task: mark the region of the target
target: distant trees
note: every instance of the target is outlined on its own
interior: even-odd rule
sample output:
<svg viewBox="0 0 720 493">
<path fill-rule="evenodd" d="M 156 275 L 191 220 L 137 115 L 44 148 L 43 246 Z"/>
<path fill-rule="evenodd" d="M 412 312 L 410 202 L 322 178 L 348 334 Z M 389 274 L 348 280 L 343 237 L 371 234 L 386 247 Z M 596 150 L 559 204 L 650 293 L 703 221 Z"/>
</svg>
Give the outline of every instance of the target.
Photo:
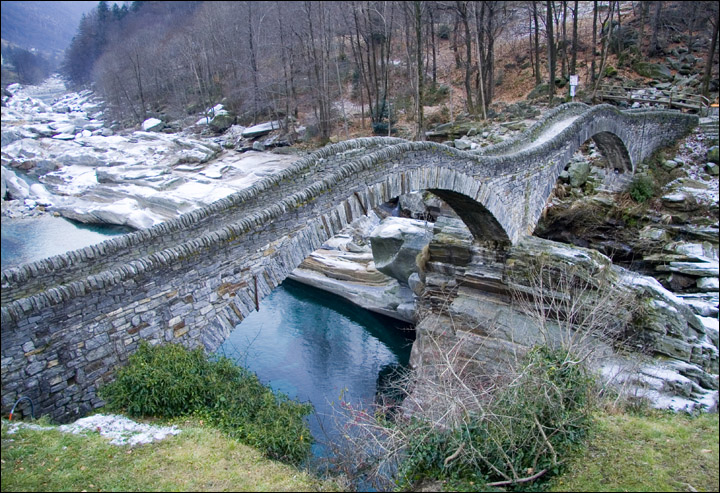
<svg viewBox="0 0 720 493">
<path fill-rule="evenodd" d="M 14 46 L 3 48 L 3 57 L 14 69 L 17 82 L 24 84 L 37 84 L 49 76 L 52 69 L 52 64 L 43 55 L 36 53 Z M 6 76 L 5 68 L 3 68 L 3 84 L 10 82 L 5 80 Z"/>
<path fill-rule="evenodd" d="M 222 103 L 246 125 L 270 117 L 291 130 L 301 113 L 310 134 L 328 139 L 340 124 L 348 133 L 346 103 L 341 96 L 348 93 L 359 106 L 363 128 L 368 118 L 374 134 L 389 135 L 401 110 L 414 125 L 415 138 L 424 139 L 425 105 L 441 94 L 438 79 L 438 48 L 445 42 L 453 50 L 456 66 L 462 75 L 466 111 L 485 118 L 494 98 L 500 75 L 496 74 L 496 43 L 512 20 L 523 16 L 523 37 L 527 32 L 531 71 L 537 85 L 547 80 L 550 102 L 554 96 L 556 75 L 565 79 L 578 70 L 578 16 L 590 2 L 566 1 L 431 1 L 403 2 L 379 0 L 356 0 L 345 3 L 308 1 L 221 2 L 139 1 L 121 6 L 102 2 L 83 18 L 64 60 L 64 72 L 76 85 L 94 83 L 108 102 L 113 116 L 130 124 L 160 113 L 176 116 L 193 114 Z M 641 31 L 650 26 L 648 52 L 662 49 L 665 20 L 674 11 L 661 1 L 637 3 L 642 15 Z M 609 37 L 604 25 L 618 9 L 616 1 L 594 1 L 591 79 L 597 83 L 596 36 L 601 34 L 602 62 L 607 56 Z M 706 21 L 697 15 L 686 21 L 690 45 L 701 39 Z"/>
</svg>

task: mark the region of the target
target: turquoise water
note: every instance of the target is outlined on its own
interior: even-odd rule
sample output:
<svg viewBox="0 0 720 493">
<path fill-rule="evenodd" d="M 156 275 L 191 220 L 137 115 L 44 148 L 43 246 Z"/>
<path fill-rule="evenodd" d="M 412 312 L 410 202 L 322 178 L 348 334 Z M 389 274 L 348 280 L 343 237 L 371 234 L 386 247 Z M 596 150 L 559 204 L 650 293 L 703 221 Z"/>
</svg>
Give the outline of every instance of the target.
<svg viewBox="0 0 720 493">
<path fill-rule="evenodd" d="M 130 228 L 121 226 L 103 225 L 87 225 L 48 215 L 33 218 L 11 219 L 3 218 L 1 226 L 1 269 L 17 266 L 24 263 L 38 260 L 101 242 L 112 236 L 123 234 L 134 231 Z"/>
<path fill-rule="evenodd" d="M 316 411 L 309 422 L 316 443 L 313 451 L 316 456 L 325 456 L 328 452 L 324 442 L 335 439 L 341 431 L 337 426 L 343 424 L 335 411 L 341 400 L 355 407 L 366 407 L 373 403 L 378 389 L 378 381 L 395 368 L 407 366 L 412 342 L 407 324 L 377 315 L 352 305 L 335 295 L 291 281 L 286 281 L 261 302 L 259 311 L 252 313 L 238 325 L 218 351 L 256 373 L 262 382 L 298 400 L 311 403 Z"/>
</svg>

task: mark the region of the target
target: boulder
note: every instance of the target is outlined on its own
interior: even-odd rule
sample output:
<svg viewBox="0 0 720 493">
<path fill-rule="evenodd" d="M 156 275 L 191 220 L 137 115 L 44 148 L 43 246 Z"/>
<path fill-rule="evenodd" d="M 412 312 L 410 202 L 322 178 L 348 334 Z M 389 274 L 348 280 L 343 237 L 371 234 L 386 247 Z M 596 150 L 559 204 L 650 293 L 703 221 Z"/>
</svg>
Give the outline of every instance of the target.
<svg viewBox="0 0 720 493">
<path fill-rule="evenodd" d="M 24 199 L 30 196 L 30 188 L 28 184 L 12 170 L 2 167 L 2 198 L 5 199 L 6 195 L 10 198 L 15 199 Z"/>
<path fill-rule="evenodd" d="M 381 222 L 379 226 L 372 231 L 370 238 L 375 265 L 378 270 L 406 285 L 410 276 L 419 271 L 418 258 L 431 240 L 433 231 L 426 229 L 424 221 L 415 220 L 392 217 L 388 217 Z"/>
<path fill-rule="evenodd" d="M 716 164 L 720 163 L 720 148 L 717 146 L 712 146 L 707 152 L 707 159 L 708 161 Z"/>
<path fill-rule="evenodd" d="M 720 283 L 718 277 L 704 277 L 698 279 L 696 285 L 698 289 L 702 291 L 717 292 L 720 290 Z"/>
<path fill-rule="evenodd" d="M 160 131 L 164 127 L 164 123 L 160 120 L 156 118 L 149 118 L 142 123 L 142 127 L 143 131 Z"/>
<path fill-rule="evenodd" d="M 666 65 L 647 62 L 638 62 L 633 65 L 635 72 L 644 77 L 655 79 L 665 82 L 669 82 L 673 80 L 673 75 L 669 68 Z"/>
<path fill-rule="evenodd" d="M 664 168 L 669 171 L 673 169 L 678 166 L 678 162 L 672 159 L 668 159 L 670 160 L 664 160 L 662 163 L 663 168 Z"/>
<path fill-rule="evenodd" d="M 527 95 L 527 99 L 531 100 L 540 98 L 548 95 L 548 83 L 544 83 L 537 86 Z"/>
<path fill-rule="evenodd" d="M 572 187 L 580 187 L 584 185 L 588 178 L 590 174 L 590 164 L 586 161 L 576 161 L 571 164 L 568 169 L 569 182 Z"/>
<path fill-rule="evenodd" d="M 243 138 L 254 138 L 269 133 L 274 130 L 279 129 L 281 126 L 279 121 L 270 121 L 272 122 L 267 122 L 250 127 L 246 128 L 242 133 Z"/>
<path fill-rule="evenodd" d="M 2 130 L 1 139 L 1 144 L 3 148 L 13 142 L 26 138 L 31 138 L 34 136 L 32 134 L 19 127 L 10 127 L 12 128 Z"/>
<path fill-rule="evenodd" d="M 212 118 L 209 123 L 210 128 L 217 133 L 222 133 L 229 129 L 236 121 L 236 116 L 226 111 L 223 111 Z"/>
<path fill-rule="evenodd" d="M 401 195 L 398 199 L 398 206 L 401 212 L 405 215 L 415 219 L 424 219 L 427 212 L 426 205 L 423 199 L 423 192 L 412 192 L 410 193 Z"/>
<path fill-rule="evenodd" d="M 471 142 L 463 139 L 456 139 L 454 142 L 454 146 L 456 149 L 463 150 L 467 150 L 471 149 Z"/>
</svg>

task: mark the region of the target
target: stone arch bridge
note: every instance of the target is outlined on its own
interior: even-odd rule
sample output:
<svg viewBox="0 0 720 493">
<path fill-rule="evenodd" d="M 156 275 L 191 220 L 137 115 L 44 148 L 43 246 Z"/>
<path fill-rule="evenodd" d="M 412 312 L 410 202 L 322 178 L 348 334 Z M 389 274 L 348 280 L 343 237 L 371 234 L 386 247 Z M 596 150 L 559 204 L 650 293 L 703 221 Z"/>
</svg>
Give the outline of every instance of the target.
<svg viewBox="0 0 720 493">
<path fill-rule="evenodd" d="M 441 144 L 389 138 L 362 138 L 328 146 L 248 189 L 163 224 L 68 253 L 2 271 L 2 409 L 5 414 L 19 396 L 29 396 L 35 403 L 35 411 L 65 421 L 102 404 L 95 391 L 144 339 L 154 343 L 176 341 L 191 347 L 201 345 L 210 351 L 216 349 L 239 322 L 308 255 L 353 220 L 394 197 L 416 190 L 429 190 L 444 199 L 464 221 L 477 240 L 509 245 L 532 233 L 558 177 L 576 150 L 591 138 L 618 173 L 633 173 L 636 165 L 660 147 L 673 142 L 697 124 L 697 117 L 669 111 L 620 111 L 608 105 L 590 107 L 575 102 L 558 107 L 516 138 L 479 151 L 464 152 Z"/>
</svg>

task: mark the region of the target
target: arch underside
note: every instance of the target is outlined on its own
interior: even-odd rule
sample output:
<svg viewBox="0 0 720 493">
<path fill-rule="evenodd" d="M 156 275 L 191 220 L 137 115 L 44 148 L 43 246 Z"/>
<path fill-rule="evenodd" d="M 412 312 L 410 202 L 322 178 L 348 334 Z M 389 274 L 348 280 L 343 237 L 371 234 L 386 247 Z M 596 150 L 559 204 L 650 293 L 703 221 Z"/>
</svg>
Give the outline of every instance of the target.
<svg viewBox="0 0 720 493">
<path fill-rule="evenodd" d="M 493 241 L 501 243 L 509 243 L 510 241 L 508 234 L 491 212 L 479 202 L 463 194 L 449 190 L 437 189 L 426 189 L 430 192 L 434 194 L 446 202 L 464 222 L 472 234 L 476 241 Z"/>
<path fill-rule="evenodd" d="M 633 165 L 627 147 L 622 139 L 616 135 L 610 132 L 599 132 L 591 137 L 601 153 L 608 161 L 612 169 L 619 173 L 629 172 L 633 172 Z"/>
</svg>

